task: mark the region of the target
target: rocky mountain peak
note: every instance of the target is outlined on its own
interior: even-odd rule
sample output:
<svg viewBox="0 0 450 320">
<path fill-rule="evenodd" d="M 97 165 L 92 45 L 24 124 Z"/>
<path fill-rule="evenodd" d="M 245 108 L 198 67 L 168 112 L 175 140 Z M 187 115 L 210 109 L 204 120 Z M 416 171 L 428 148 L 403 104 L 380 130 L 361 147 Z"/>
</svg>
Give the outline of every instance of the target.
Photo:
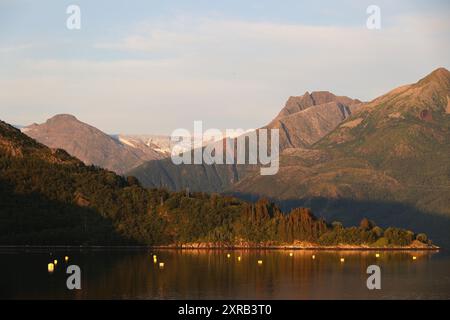
<svg viewBox="0 0 450 320">
<path fill-rule="evenodd" d="M 66 120 L 79 121 L 74 115 L 68 114 L 58 114 L 49 119 L 50 120 Z"/>
<path fill-rule="evenodd" d="M 345 105 L 350 105 L 358 103 L 361 103 L 361 101 L 344 96 L 338 96 L 328 91 L 314 91 L 310 93 L 308 91 L 301 96 L 291 96 L 287 101 L 284 108 L 280 112 L 277 117 L 277 119 L 288 116 L 307 109 L 311 107 L 329 103 L 334 102 L 339 103 Z"/>
<path fill-rule="evenodd" d="M 426 77 L 419 81 L 419 83 L 423 81 L 432 81 L 445 82 L 450 80 L 450 71 L 443 67 L 440 67 L 435 70 L 428 75 Z"/>
<path fill-rule="evenodd" d="M 306 147 L 316 142 L 331 131 L 349 116 L 361 105 L 361 101 L 344 96 L 338 96 L 328 91 L 314 91 L 310 93 L 308 92 L 301 96 L 293 96 L 289 98 L 285 106 L 278 115 L 267 127 L 280 129 L 280 149 Z"/>
<path fill-rule="evenodd" d="M 448 90 L 450 90 L 450 71 L 449 71 L 445 68 L 442 67 L 435 70 L 425 77 L 419 81 L 417 82 L 416 86 L 431 86 L 437 89 Z"/>
</svg>

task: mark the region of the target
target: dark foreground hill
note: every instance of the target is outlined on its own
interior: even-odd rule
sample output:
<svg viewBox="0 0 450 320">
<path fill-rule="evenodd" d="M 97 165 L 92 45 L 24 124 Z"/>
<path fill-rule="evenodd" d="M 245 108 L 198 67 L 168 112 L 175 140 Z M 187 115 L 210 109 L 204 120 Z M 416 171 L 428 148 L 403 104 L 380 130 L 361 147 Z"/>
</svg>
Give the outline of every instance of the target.
<svg viewBox="0 0 450 320">
<path fill-rule="evenodd" d="M 204 243 L 223 246 L 241 244 L 268 244 L 272 245 L 293 244 L 300 241 L 322 245 L 345 245 L 386 247 L 393 246 L 422 246 L 428 242 L 427 235 L 396 228 L 382 229 L 367 219 L 363 219 L 358 227 L 345 228 L 339 223 L 328 224 L 322 219 L 315 218 L 309 209 L 299 208 L 293 210 L 288 214 L 283 214 L 274 204 L 264 199 L 252 204 L 235 198 L 201 193 L 194 194 L 176 193 L 156 189 L 148 190 L 141 187 L 135 178 L 124 178 L 112 172 L 86 165 L 59 149 L 51 149 L 26 136 L 10 125 L 0 121 L 0 245 L 53 245 L 110 244 L 170 245 Z"/>
</svg>

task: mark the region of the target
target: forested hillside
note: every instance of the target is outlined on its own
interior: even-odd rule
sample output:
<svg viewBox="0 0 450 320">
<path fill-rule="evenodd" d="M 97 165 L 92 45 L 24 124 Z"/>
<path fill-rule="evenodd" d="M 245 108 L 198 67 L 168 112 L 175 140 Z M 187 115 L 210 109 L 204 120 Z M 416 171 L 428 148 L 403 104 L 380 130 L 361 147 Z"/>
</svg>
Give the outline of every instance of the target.
<svg viewBox="0 0 450 320">
<path fill-rule="evenodd" d="M 429 243 L 426 235 L 395 228 L 381 229 L 365 218 L 358 227 L 345 228 L 339 223 L 328 224 L 322 219 L 315 218 L 309 209 L 298 208 L 285 215 L 273 204 L 266 200 L 250 203 L 230 197 L 201 193 L 188 194 L 155 189 L 149 190 L 142 188 L 134 177 L 125 178 L 109 171 L 92 166 L 87 166 L 63 151 L 50 149 L 28 137 L 4 122 L 0 122 L 0 245 L 111 245 L 118 244 L 167 245 L 193 243 L 210 243 L 218 245 L 255 244 L 290 244 L 296 241 L 304 241 L 323 245 L 362 244 L 380 246 L 405 246 L 414 242 Z"/>
</svg>

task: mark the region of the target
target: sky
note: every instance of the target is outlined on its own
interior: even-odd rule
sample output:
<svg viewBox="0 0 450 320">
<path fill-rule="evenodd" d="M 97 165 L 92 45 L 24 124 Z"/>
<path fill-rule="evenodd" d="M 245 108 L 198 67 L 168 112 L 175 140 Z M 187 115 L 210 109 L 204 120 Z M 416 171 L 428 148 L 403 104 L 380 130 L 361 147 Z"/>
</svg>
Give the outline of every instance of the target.
<svg viewBox="0 0 450 320">
<path fill-rule="evenodd" d="M 248 129 L 263 126 L 276 116 L 289 96 L 301 95 L 308 91 L 323 90 L 368 101 L 400 85 L 415 82 L 438 67 L 450 68 L 450 1 L 363 0 L 323 1 L 275 0 L 186 0 L 174 1 L 56 0 L 0 0 L 0 119 L 19 126 L 44 122 L 55 114 L 68 113 L 108 133 L 145 134 L 169 134 L 178 127 L 193 130 L 193 121 L 202 120 L 204 128 L 233 129 L 237 128 Z M 67 6 L 79 5 L 81 16 L 81 28 L 73 31 L 67 28 Z M 380 30 L 371 30 L 365 25 L 369 15 L 366 11 L 369 4 L 380 7 L 381 26 Z"/>
</svg>

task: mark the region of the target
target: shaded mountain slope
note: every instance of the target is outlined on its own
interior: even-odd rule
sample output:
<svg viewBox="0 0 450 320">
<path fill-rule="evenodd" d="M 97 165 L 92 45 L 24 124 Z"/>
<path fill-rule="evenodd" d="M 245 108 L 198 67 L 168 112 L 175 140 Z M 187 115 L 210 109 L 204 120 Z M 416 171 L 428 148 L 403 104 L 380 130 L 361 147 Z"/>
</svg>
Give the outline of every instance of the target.
<svg viewBox="0 0 450 320">
<path fill-rule="evenodd" d="M 285 106 L 278 116 L 264 128 L 271 129 L 280 129 L 280 150 L 295 147 L 308 147 L 333 130 L 353 112 L 359 108 L 362 102 L 346 97 L 341 97 L 325 91 L 307 93 L 299 97 L 290 97 Z M 187 188 L 194 191 L 215 192 L 220 192 L 231 188 L 233 184 L 239 181 L 249 174 L 259 172 L 256 165 L 220 165 L 215 164 L 211 165 L 202 164 L 198 165 L 174 165 L 170 158 L 154 161 L 150 161 L 128 172 L 128 174 L 137 177 L 142 184 L 147 187 L 164 187 L 174 190 L 183 190 Z"/>
</svg>

